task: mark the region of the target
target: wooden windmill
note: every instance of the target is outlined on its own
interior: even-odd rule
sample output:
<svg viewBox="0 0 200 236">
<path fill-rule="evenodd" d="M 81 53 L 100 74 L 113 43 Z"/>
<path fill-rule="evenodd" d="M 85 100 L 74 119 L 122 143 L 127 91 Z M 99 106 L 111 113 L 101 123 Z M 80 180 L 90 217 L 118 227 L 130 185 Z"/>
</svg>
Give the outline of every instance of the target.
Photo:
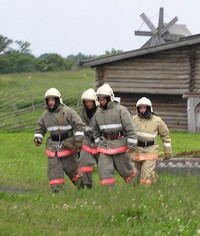
<svg viewBox="0 0 200 236">
<path fill-rule="evenodd" d="M 191 35 L 191 34 L 185 25 L 175 25 L 179 18 L 175 17 L 168 23 L 164 23 L 164 8 L 160 8 L 159 12 L 158 27 L 156 28 L 149 18 L 143 12 L 140 16 L 149 28 L 152 31 L 135 31 L 135 35 L 142 36 L 148 36 L 152 37 L 141 47 L 146 47 L 158 45 L 163 44 L 167 42 L 179 40 L 182 37 Z"/>
</svg>

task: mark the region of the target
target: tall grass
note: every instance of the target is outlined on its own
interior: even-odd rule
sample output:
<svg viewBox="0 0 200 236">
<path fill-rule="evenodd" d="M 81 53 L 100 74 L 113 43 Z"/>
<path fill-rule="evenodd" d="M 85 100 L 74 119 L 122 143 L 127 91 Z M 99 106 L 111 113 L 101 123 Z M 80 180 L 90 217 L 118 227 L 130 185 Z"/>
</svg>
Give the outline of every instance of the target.
<svg viewBox="0 0 200 236">
<path fill-rule="evenodd" d="M 28 74 L 24 73 L 7 75 L 0 75 L 0 128 L 9 131 L 17 130 L 16 131 L 31 129 L 29 127 L 33 125 L 37 120 L 39 116 L 43 111 L 45 106 L 44 101 L 44 95 L 47 90 L 52 87 L 56 88 L 61 92 L 64 103 L 74 108 L 78 113 L 80 108 L 81 103 L 80 101 L 82 92 L 87 89 L 91 87 L 95 88 L 95 77 L 94 70 L 90 69 L 86 69 L 82 70 L 72 71 L 67 72 L 41 73 L 36 73 Z"/>
</svg>

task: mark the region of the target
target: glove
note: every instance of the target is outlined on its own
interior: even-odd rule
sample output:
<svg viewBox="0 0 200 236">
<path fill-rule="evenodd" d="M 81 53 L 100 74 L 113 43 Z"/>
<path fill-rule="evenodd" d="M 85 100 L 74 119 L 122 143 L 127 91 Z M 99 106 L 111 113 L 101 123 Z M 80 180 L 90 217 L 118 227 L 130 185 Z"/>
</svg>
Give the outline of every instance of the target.
<svg viewBox="0 0 200 236">
<path fill-rule="evenodd" d="M 80 151 L 82 147 L 82 142 L 77 140 L 74 140 L 73 144 L 76 148 L 76 150 Z"/>
<path fill-rule="evenodd" d="M 172 158 L 172 154 L 170 153 L 164 153 L 163 161 L 164 160 L 168 160 Z"/>
<path fill-rule="evenodd" d="M 35 137 L 34 140 L 34 142 L 36 146 L 40 146 L 42 142 L 42 139 L 37 137 Z"/>
<path fill-rule="evenodd" d="M 75 138 L 73 137 L 69 137 L 71 138 L 68 138 L 62 141 L 62 145 L 66 148 L 72 150 L 76 149 L 76 148 L 73 143 L 75 140 Z"/>
</svg>

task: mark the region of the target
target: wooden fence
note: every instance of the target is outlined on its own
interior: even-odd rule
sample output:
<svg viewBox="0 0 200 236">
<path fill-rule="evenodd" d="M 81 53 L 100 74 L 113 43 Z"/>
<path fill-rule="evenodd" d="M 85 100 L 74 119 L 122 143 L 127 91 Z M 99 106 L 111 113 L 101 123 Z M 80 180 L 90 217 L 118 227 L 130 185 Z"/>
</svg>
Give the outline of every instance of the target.
<svg viewBox="0 0 200 236">
<path fill-rule="evenodd" d="M 21 96 L 9 95 L 1 97 L 0 102 L 0 131 L 16 132 L 23 131 L 33 131 L 37 122 L 39 118 L 42 114 L 45 109 L 45 103 L 43 97 L 44 95 L 42 91 L 39 91 L 38 93 L 27 96 Z M 63 101 L 72 108 L 79 112 L 80 106 L 80 94 L 79 92 L 75 94 L 68 91 L 67 93 L 67 97 L 63 97 Z"/>
</svg>

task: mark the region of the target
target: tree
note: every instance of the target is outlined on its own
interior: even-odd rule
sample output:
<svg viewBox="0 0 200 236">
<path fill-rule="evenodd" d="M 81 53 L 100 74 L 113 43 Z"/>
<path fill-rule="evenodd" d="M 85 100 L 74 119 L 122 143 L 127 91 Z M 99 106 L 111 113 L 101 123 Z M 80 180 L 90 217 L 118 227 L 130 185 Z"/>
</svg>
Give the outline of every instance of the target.
<svg viewBox="0 0 200 236">
<path fill-rule="evenodd" d="M 23 53 L 31 53 L 31 52 L 30 48 L 29 48 L 31 44 L 30 43 L 26 41 L 17 40 L 14 42 L 18 45 L 19 49 L 18 52 Z"/>
<path fill-rule="evenodd" d="M 93 58 L 93 57 L 97 57 L 94 55 L 85 55 L 81 53 L 76 54 L 78 55 L 74 55 L 72 54 L 68 56 L 67 57 L 68 60 L 72 60 L 76 65 L 81 61 Z"/>
<path fill-rule="evenodd" d="M 71 69 L 73 64 L 72 61 L 64 59 L 64 58 L 59 55 L 54 53 L 49 53 L 51 54 L 42 54 L 46 56 L 41 56 L 38 58 L 37 59 L 37 69 L 40 71 L 58 71 L 69 70 Z"/>
<path fill-rule="evenodd" d="M 121 50 L 117 50 L 113 48 L 112 47 L 111 51 L 106 51 L 104 55 L 108 56 L 109 55 L 113 55 L 118 54 L 124 52 Z"/>
<path fill-rule="evenodd" d="M 36 70 L 36 60 L 34 56 L 30 54 L 17 52 L 18 51 L 11 51 L 3 55 L 2 53 L 0 56 L 0 72 L 1 74 L 12 73 L 28 72 L 32 72 Z"/>
<path fill-rule="evenodd" d="M 1 35 L 0 36 L 0 53 L 2 53 L 6 51 L 9 51 L 10 50 L 9 45 L 13 43 L 13 40 L 10 39 Z"/>
</svg>

